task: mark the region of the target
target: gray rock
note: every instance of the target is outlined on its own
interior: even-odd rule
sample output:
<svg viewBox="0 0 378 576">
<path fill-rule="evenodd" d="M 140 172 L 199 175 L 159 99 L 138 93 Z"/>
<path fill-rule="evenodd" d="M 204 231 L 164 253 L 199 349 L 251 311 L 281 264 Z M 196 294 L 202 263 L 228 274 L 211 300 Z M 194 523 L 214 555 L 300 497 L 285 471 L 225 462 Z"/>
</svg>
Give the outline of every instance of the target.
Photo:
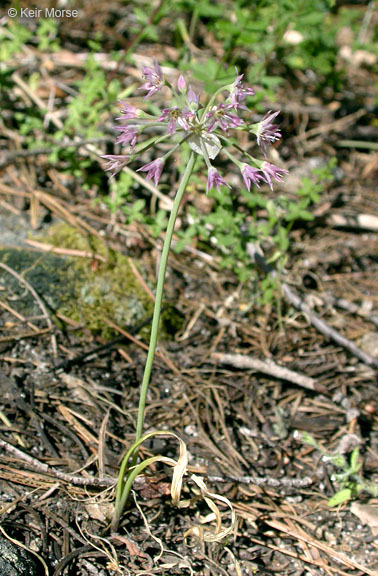
<svg viewBox="0 0 378 576">
<path fill-rule="evenodd" d="M 0 535 L 0 572 L 1 576 L 37 576 L 37 566 L 32 555 L 23 548 L 14 544 L 6 538 Z"/>
</svg>

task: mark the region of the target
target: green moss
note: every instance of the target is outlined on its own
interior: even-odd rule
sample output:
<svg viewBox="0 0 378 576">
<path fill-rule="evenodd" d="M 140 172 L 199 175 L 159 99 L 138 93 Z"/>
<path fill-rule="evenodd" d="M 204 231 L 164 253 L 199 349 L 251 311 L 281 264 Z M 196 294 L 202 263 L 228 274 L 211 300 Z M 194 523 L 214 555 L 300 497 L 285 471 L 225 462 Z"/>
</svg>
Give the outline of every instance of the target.
<svg viewBox="0 0 378 576">
<path fill-rule="evenodd" d="M 102 240 L 92 236 L 85 237 L 76 229 L 64 223 L 58 223 L 49 229 L 47 240 L 50 244 L 59 247 L 93 252 L 106 258 L 106 262 L 84 258 L 69 258 L 70 264 L 62 281 L 74 286 L 74 297 L 64 301 L 59 308 L 59 312 L 78 322 L 83 323 L 94 332 L 106 338 L 114 336 L 115 331 L 108 326 L 106 319 L 110 320 L 122 328 L 129 326 L 134 326 L 144 320 L 153 311 L 153 304 L 139 284 L 131 268 L 127 257 L 108 248 Z"/>
<path fill-rule="evenodd" d="M 109 250 L 104 241 L 88 233 L 81 233 L 78 229 L 71 226 L 64 222 L 60 222 L 52 225 L 48 230 L 47 237 L 37 238 L 42 241 L 47 241 L 54 246 L 69 249 L 73 249 L 96 253 L 107 259 L 109 255 Z"/>
<path fill-rule="evenodd" d="M 128 257 L 112 250 L 99 238 L 82 234 L 76 229 L 65 223 L 51 225 L 46 236 L 33 238 L 60 248 L 79 250 L 101 255 L 106 262 L 88 258 L 63 256 L 55 254 L 22 249 L 8 248 L 0 249 L 0 259 L 28 281 L 37 291 L 55 314 L 61 314 L 83 325 L 104 338 L 111 338 L 118 333 L 107 325 L 107 319 L 123 328 L 137 325 L 153 313 L 153 303 L 139 283 L 130 266 Z M 17 279 L 0 269 L 0 276 L 4 284 L 16 295 L 17 309 L 27 317 L 41 313 L 29 291 L 22 287 Z M 182 328 L 183 319 L 174 307 L 169 307 L 163 312 L 161 336 L 171 338 L 176 331 Z M 148 340 L 150 329 L 149 325 L 139 333 L 142 338 Z"/>
<path fill-rule="evenodd" d="M 127 257 L 108 248 L 102 240 L 92 236 L 85 236 L 76 229 L 64 223 L 59 223 L 51 227 L 48 234 L 48 242 L 55 246 L 93 252 L 106 258 L 106 263 L 96 261 L 96 269 L 92 270 L 92 262 L 85 258 L 77 258 L 66 274 L 69 284 L 74 279 L 75 286 L 76 302 L 71 300 L 62 307 L 60 312 L 79 322 L 85 322 L 86 326 L 105 337 L 114 337 L 114 332 L 106 323 L 104 319 L 109 319 L 121 327 L 134 326 L 153 313 L 153 303 L 138 282 L 131 268 Z M 161 337 L 168 336 L 170 339 L 175 332 L 182 329 L 184 319 L 174 307 L 168 306 L 162 314 L 161 331 Z M 150 325 L 140 332 L 140 336 L 148 340 L 150 331 Z"/>
</svg>

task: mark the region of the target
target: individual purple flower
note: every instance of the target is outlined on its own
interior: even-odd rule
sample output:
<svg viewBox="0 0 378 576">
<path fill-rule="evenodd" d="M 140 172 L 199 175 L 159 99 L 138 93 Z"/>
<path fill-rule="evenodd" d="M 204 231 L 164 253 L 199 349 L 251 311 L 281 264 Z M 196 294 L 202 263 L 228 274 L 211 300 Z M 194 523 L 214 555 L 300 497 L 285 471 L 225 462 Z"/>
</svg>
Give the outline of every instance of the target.
<svg viewBox="0 0 378 576">
<path fill-rule="evenodd" d="M 227 132 L 229 127 L 237 127 L 244 123 L 238 116 L 230 111 L 231 105 L 227 105 L 220 103 L 210 111 L 207 115 L 209 119 L 208 131 L 211 132 L 215 130 L 219 125 L 221 129 Z"/>
<path fill-rule="evenodd" d="M 257 143 L 261 148 L 265 156 L 268 147 L 281 138 L 281 133 L 278 124 L 272 124 L 272 120 L 281 112 L 277 111 L 273 113 L 269 110 L 264 116 L 261 121 L 257 125 L 256 133 L 257 139 Z"/>
<path fill-rule="evenodd" d="M 230 93 L 230 98 L 229 98 L 231 106 L 236 110 L 239 108 L 247 109 L 244 103 L 245 100 L 248 95 L 254 95 L 255 92 L 253 88 L 248 87 L 241 83 L 241 81 L 244 75 L 242 74 L 237 76 L 231 88 Z"/>
<path fill-rule="evenodd" d="M 112 178 L 121 171 L 121 170 L 129 161 L 129 157 L 124 155 L 105 155 L 100 157 L 108 161 L 104 166 L 104 170 L 112 173 L 110 178 Z"/>
<path fill-rule="evenodd" d="M 125 145 L 129 144 L 130 148 L 133 148 L 136 142 L 137 137 L 139 133 L 138 127 L 134 125 L 127 125 L 123 126 L 118 126 L 114 128 L 121 133 L 116 142 L 117 144 L 121 144 Z"/>
<path fill-rule="evenodd" d="M 154 179 L 155 185 L 156 186 L 157 186 L 161 175 L 164 164 L 164 161 L 159 158 L 143 166 L 136 171 L 142 171 L 147 172 L 146 179 L 149 180 Z"/>
<path fill-rule="evenodd" d="M 175 133 L 178 123 L 185 131 L 189 130 L 187 119 L 194 116 L 189 110 L 181 109 L 177 108 L 179 107 L 174 107 L 170 108 L 162 109 L 162 113 L 158 120 L 159 122 L 168 121 L 168 131 L 171 136 Z"/>
<path fill-rule="evenodd" d="M 119 120 L 123 120 L 134 119 L 138 117 L 138 109 L 133 106 L 121 101 L 121 108 L 120 110 L 122 114 L 123 115 L 115 119 Z"/>
<path fill-rule="evenodd" d="M 284 175 L 288 173 L 288 171 L 284 169 L 278 167 L 265 161 L 261 166 L 261 170 L 272 191 L 273 187 L 272 179 L 278 182 L 281 182 Z"/>
<path fill-rule="evenodd" d="M 243 164 L 241 171 L 242 175 L 248 191 L 250 191 L 251 183 L 255 184 L 258 187 L 260 187 L 259 181 L 265 181 L 263 175 L 258 168 L 253 167 L 247 164 Z"/>
<path fill-rule="evenodd" d="M 153 59 L 154 69 L 143 65 L 142 70 L 143 78 L 148 81 L 139 88 L 140 90 L 147 90 L 148 92 L 145 97 L 145 100 L 160 90 L 164 84 L 163 78 L 162 71 L 158 63 L 155 58 Z"/>
<path fill-rule="evenodd" d="M 183 93 L 186 91 L 187 87 L 187 85 L 183 75 L 181 73 L 180 75 L 177 82 L 177 88 L 179 92 Z"/>
<path fill-rule="evenodd" d="M 207 194 L 211 188 L 214 187 L 216 188 L 219 193 L 220 191 L 220 185 L 223 185 L 229 187 L 227 188 L 231 188 L 226 182 L 220 175 L 217 170 L 213 167 L 210 167 L 208 171 L 207 189 L 206 192 Z"/>
</svg>

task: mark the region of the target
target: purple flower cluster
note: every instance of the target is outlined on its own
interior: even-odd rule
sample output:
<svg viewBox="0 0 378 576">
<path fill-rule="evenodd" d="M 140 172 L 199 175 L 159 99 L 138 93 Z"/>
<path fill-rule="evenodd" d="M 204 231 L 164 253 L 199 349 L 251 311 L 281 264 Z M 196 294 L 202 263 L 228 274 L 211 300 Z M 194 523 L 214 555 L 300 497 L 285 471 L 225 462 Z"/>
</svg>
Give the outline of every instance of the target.
<svg viewBox="0 0 378 576">
<path fill-rule="evenodd" d="M 125 102 L 121 102 L 120 115 L 117 119 L 121 124 L 115 128 L 119 133 L 116 143 L 128 148 L 127 155 L 107 155 L 103 157 L 107 162 L 104 168 L 114 176 L 130 161 L 143 151 L 160 142 L 168 141 L 172 142 L 172 146 L 166 154 L 140 167 L 138 171 L 146 172 L 146 179 L 152 179 L 157 187 L 166 160 L 177 148 L 185 143 L 195 152 L 203 157 L 208 170 L 207 193 L 212 187 L 220 191 L 220 186 L 230 187 L 211 162 L 217 155 L 223 149 L 229 159 L 238 166 L 246 186 L 249 191 L 252 183 L 258 187 L 265 182 L 273 189 L 273 181 L 280 182 L 287 171 L 265 160 L 260 160 L 243 151 L 229 131 L 244 131 L 255 135 L 257 143 L 266 159 L 269 147 L 282 137 L 278 124 L 273 123 L 279 112 L 268 112 L 259 123 L 249 124 L 241 117 L 241 113 L 246 109 L 246 98 L 254 94 L 254 90 L 243 83 L 243 75 L 237 75 L 233 83 L 221 87 L 204 104 L 200 104 L 200 97 L 180 73 L 175 87 L 164 76 L 161 68 L 154 58 L 153 67 L 143 66 L 142 73 L 145 82 L 139 89 L 147 92 L 144 100 L 165 88 L 170 91 L 174 105 L 162 109 L 158 116 L 153 116 Z M 164 133 L 146 141 L 138 142 L 140 136 L 146 128 L 156 128 L 160 126 L 166 129 Z M 242 162 L 229 151 L 231 147 L 242 153 L 248 162 Z"/>
</svg>

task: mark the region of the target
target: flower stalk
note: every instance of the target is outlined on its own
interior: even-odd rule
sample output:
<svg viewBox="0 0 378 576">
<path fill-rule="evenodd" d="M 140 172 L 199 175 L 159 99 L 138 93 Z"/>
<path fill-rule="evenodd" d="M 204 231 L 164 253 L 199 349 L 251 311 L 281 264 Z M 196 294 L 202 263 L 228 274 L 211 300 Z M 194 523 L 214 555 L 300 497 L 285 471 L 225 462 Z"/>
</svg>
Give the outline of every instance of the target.
<svg viewBox="0 0 378 576">
<path fill-rule="evenodd" d="M 191 152 L 190 157 L 175 197 L 168 223 L 160 262 L 157 285 L 154 309 L 148 353 L 141 387 L 137 419 L 136 440 L 131 448 L 125 456 L 121 464 L 117 486 L 115 508 L 112 523 L 112 530 L 116 532 L 123 510 L 127 503 L 134 479 L 140 472 L 139 466 L 136 467 L 143 430 L 146 400 L 157 343 L 165 279 L 168 257 L 173 235 L 175 223 L 184 193 L 186 189 L 196 161 L 195 154 Z M 143 468 L 148 465 L 148 461 L 143 463 Z"/>
<path fill-rule="evenodd" d="M 259 160 L 243 149 L 228 135 L 231 130 L 242 130 L 255 135 L 265 159 L 269 148 L 281 137 L 278 125 L 272 123 L 279 112 L 267 113 L 258 124 L 249 125 L 239 114 L 247 108 L 245 104 L 247 97 L 254 95 L 254 90 L 242 83 L 243 75 L 237 75 L 234 82 L 220 88 L 202 105 L 200 97 L 180 74 L 176 83 L 177 89 L 165 79 L 159 64 L 154 60 L 153 67 L 144 66 L 142 72 L 145 82 L 140 89 L 147 91 L 144 101 L 161 90 L 170 91 L 175 105 L 163 109 L 157 116 L 150 115 L 125 102 L 121 102 L 121 115 L 117 118 L 122 124 L 115 129 L 120 133 L 116 143 L 127 147 L 126 154 L 102 156 L 107 162 L 104 167 L 113 177 L 127 164 L 146 151 L 164 141 L 172 141 L 172 146 L 165 154 L 141 166 L 137 171 L 145 172 L 148 180 L 152 179 L 157 186 L 168 158 L 181 146 L 190 146 L 190 156 L 176 193 L 168 223 L 160 261 L 149 347 L 140 392 L 135 441 L 124 457 L 120 468 L 116 492 L 116 500 L 112 526 L 113 531 L 117 530 L 124 509 L 127 504 L 134 479 L 154 458 L 138 463 L 139 446 L 143 441 L 143 430 L 147 395 L 157 343 L 167 263 L 177 216 L 197 158 L 201 157 L 207 170 L 207 192 L 214 187 L 221 194 L 221 187 L 231 188 L 212 163 L 221 151 L 238 167 L 247 189 L 253 184 L 258 187 L 265 182 L 273 189 L 273 180 L 280 182 L 287 171 L 264 160 Z M 163 127 L 166 133 L 157 135 L 142 142 L 138 142 L 145 128 Z M 228 147 L 233 147 L 252 164 L 240 160 L 228 151 Z"/>
<path fill-rule="evenodd" d="M 153 319 L 152 323 L 149 349 L 141 388 L 137 422 L 136 439 L 138 440 L 142 437 L 146 399 L 155 352 L 156 348 L 159 324 L 167 262 L 175 224 L 180 205 L 195 164 L 195 154 L 191 152 L 190 157 L 176 195 L 171 212 L 167 228 L 160 262 L 157 285 Z"/>
</svg>

